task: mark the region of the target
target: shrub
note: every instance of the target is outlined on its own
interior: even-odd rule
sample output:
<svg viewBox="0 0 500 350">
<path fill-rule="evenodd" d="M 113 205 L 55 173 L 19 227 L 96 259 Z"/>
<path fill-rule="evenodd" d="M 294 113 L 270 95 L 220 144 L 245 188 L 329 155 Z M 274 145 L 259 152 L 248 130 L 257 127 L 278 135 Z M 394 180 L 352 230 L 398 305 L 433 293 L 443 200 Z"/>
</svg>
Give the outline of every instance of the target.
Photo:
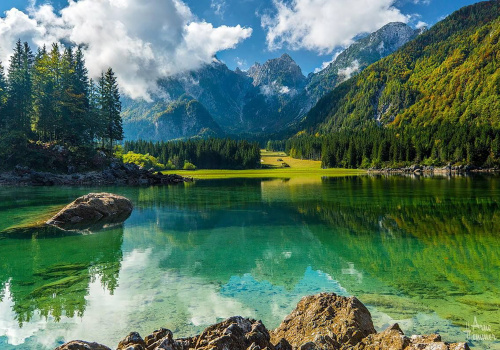
<svg viewBox="0 0 500 350">
<path fill-rule="evenodd" d="M 185 161 L 183 168 L 185 170 L 196 170 L 196 166 L 193 164 L 187 161 Z"/>
</svg>

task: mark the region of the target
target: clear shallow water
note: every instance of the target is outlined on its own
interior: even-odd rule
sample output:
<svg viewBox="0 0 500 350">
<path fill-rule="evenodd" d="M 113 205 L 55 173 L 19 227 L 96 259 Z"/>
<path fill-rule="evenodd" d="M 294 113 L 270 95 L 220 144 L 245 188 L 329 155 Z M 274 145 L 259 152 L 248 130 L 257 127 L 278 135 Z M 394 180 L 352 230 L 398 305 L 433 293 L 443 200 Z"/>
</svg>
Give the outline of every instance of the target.
<svg viewBox="0 0 500 350">
<path fill-rule="evenodd" d="M 171 187 L 97 189 L 124 195 L 133 200 L 136 209 L 124 225 L 89 234 L 66 234 L 46 229 L 17 229 L 13 226 L 41 219 L 77 197 L 96 189 L 86 188 L 0 188 L 0 278 L 0 349 L 50 349 L 70 339 L 87 339 L 113 346 L 130 331 L 137 330 L 144 336 L 160 326 L 170 328 L 177 337 L 196 334 L 208 325 L 235 314 L 262 319 L 269 329 L 276 327 L 302 296 L 324 291 L 356 296 L 368 306 L 379 330 L 398 321 L 406 334 L 440 332 L 446 340 L 469 341 L 478 348 L 500 349 L 500 344 L 492 337 L 500 338 L 500 177 L 414 179 L 398 177 L 384 178 L 354 177 L 321 179 L 203 181 Z"/>
</svg>

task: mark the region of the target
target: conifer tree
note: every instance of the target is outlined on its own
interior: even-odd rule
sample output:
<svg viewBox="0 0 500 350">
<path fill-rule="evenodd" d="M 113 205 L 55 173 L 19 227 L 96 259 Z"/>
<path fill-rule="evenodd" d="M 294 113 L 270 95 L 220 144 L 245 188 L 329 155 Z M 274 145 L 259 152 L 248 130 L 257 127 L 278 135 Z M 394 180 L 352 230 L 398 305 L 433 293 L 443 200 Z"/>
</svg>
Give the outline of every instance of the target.
<svg viewBox="0 0 500 350">
<path fill-rule="evenodd" d="M 18 39 L 13 55 L 10 60 L 10 65 L 8 71 L 8 112 L 7 123 L 9 127 L 21 133 L 27 137 L 30 133 L 31 127 L 30 117 L 32 96 L 31 85 L 31 68 L 34 58 L 30 48 L 27 43 L 23 44 Z"/>
<path fill-rule="evenodd" d="M 46 141 L 52 141 L 55 136 L 54 133 L 55 122 L 54 115 L 54 102 L 53 98 L 54 94 L 54 80 L 49 68 L 49 56 L 45 46 L 38 50 L 35 59 L 32 71 L 33 93 L 33 122 L 34 128 L 38 136 L 39 140 Z"/>
<path fill-rule="evenodd" d="M 104 132 L 104 138 L 108 143 L 109 150 L 112 151 L 113 147 L 113 141 L 122 140 L 123 138 L 123 130 L 121 116 L 121 107 L 120 96 L 117 81 L 113 71 L 110 67 L 105 73 L 103 73 L 99 81 L 100 103 L 101 117 L 103 118 L 105 127 Z"/>
<path fill-rule="evenodd" d="M 5 120 L 6 116 L 5 112 L 5 108 L 7 100 L 7 84 L 4 73 L 4 68 L 1 62 L 0 63 L 0 131 L 5 128 Z"/>
</svg>

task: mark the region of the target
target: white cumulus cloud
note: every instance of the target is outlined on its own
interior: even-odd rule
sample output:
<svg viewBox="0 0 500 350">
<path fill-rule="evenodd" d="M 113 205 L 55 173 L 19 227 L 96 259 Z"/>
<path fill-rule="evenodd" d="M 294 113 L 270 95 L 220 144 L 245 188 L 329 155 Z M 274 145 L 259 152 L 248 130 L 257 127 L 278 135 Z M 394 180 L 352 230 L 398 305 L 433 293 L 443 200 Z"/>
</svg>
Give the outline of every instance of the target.
<svg viewBox="0 0 500 350">
<path fill-rule="evenodd" d="M 262 16 L 261 21 L 262 26 L 267 32 L 267 42 L 269 49 L 278 49 L 286 45 L 292 49 L 302 49 L 313 50 L 323 54 L 330 53 L 339 46 L 347 46 L 352 43 L 354 37 L 361 33 L 370 33 L 390 22 L 408 22 L 410 17 L 401 13 L 394 5 L 397 0 L 294 0 L 290 1 L 278 0 L 272 0 L 276 11 L 272 14 L 266 14 Z"/>
<path fill-rule="evenodd" d="M 35 46 L 49 45 L 53 42 L 67 42 L 84 47 L 86 60 L 90 75 L 95 78 L 104 70 L 111 66 L 115 70 L 122 92 L 133 98 L 148 98 L 156 88 L 156 82 L 160 78 L 200 67 L 203 63 L 210 63 L 217 52 L 233 48 L 252 34 L 252 29 L 239 26 L 224 26 L 216 27 L 195 17 L 185 3 L 179 0 L 69 0 L 67 6 L 57 13 L 51 5 L 31 6 L 26 13 L 14 8 L 6 12 L 4 17 L 0 19 L 0 58 L 6 67 L 13 46 L 18 38 Z"/>
</svg>

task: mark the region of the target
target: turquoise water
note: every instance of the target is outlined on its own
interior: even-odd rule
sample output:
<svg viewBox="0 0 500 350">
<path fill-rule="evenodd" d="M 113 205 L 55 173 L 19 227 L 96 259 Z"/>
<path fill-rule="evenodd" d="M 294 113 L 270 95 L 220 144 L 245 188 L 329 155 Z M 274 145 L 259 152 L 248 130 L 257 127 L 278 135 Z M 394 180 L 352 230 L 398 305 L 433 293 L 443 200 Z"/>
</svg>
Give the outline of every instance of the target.
<svg viewBox="0 0 500 350">
<path fill-rule="evenodd" d="M 480 349 L 500 349 L 500 311 L 500 177 L 415 178 L 365 177 L 269 180 L 253 179 L 205 181 L 168 187 L 134 188 L 0 188 L 0 349 L 51 349 L 67 340 L 82 339 L 97 341 L 113 347 L 130 331 L 135 330 L 144 336 L 161 326 L 171 329 L 176 337 L 193 335 L 211 324 L 235 314 L 260 319 L 271 329 L 277 326 L 302 296 L 325 291 L 356 296 L 370 308 L 377 330 L 398 321 L 406 334 L 438 332 L 449 341 L 466 341 Z M 134 212 L 123 225 L 98 232 L 66 233 L 51 229 L 26 227 L 30 222 L 42 220 L 75 198 L 92 191 L 106 191 L 128 196 L 135 204 Z"/>
</svg>

